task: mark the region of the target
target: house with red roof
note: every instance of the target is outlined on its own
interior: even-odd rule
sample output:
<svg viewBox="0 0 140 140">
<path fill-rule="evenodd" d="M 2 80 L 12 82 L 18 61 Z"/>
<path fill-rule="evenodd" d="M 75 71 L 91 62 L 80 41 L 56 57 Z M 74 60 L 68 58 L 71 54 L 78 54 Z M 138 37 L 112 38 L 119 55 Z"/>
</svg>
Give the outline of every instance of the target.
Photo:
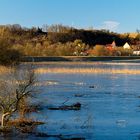
<svg viewBox="0 0 140 140">
<path fill-rule="evenodd" d="M 106 44 L 106 48 L 110 51 L 112 51 L 116 46 L 115 40 L 114 42 L 113 40 L 112 44 Z"/>
</svg>

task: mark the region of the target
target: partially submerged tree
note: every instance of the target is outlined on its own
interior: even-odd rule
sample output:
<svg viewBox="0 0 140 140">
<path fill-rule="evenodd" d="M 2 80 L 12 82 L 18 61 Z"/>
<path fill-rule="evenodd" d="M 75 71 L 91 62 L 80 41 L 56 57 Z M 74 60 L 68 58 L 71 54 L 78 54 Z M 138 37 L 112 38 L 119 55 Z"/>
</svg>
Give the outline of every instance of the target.
<svg viewBox="0 0 140 140">
<path fill-rule="evenodd" d="M 7 72 L 7 73 L 0 76 L 0 107 L 2 115 L 1 116 L 1 127 L 3 127 L 6 125 L 7 119 L 11 117 L 14 113 L 18 111 L 20 102 L 25 98 L 26 98 L 32 95 L 35 91 L 35 84 L 36 80 L 35 75 L 33 69 L 27 70 L 26 69 L 18 70 L 12 69 Z"/>
</svg>

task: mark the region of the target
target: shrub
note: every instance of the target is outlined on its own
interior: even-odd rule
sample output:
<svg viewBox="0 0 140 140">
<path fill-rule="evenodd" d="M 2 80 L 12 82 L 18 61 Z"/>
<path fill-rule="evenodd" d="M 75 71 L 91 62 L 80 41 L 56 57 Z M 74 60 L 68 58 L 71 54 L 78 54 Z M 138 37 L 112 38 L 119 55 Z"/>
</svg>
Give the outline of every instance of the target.
<svg viewBox="0 0 140 140">
<path fill-rule="evenodd" d="M 105 46 L 101 45 L 96 45 L 93 50 L 92 53 L 92 55 L 97 56 L 107 56 L 109 54 L 107 48 L 106 50 Z"/>
<path fill-rule="evenodd" d="M 16 50 L 11 47 L 10 46 L 8 42 L 6 40 L 2 39 L 0 41 L 0 51 L 1 49 L 0 54 L 0 64 L 3 65 L 16 64 L 20 61 L 21 55 L 18 50 Z"/>
</svg>

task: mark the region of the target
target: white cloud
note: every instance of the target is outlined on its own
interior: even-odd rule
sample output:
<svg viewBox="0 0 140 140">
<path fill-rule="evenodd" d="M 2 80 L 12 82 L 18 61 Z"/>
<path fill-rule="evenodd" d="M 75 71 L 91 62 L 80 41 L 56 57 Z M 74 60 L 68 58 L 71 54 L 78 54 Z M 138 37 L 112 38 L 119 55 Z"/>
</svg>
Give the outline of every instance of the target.
<svg viewBox="0 0 140 140">
<path fill-rule="evenodd" d="M 118 28 L 120 24 L 119 22 L 115 21 L 104 21 L 102 24 L 101 28 L 104 29 L 111 30 L 112 31 L 116 31 Z"/>
</svg>

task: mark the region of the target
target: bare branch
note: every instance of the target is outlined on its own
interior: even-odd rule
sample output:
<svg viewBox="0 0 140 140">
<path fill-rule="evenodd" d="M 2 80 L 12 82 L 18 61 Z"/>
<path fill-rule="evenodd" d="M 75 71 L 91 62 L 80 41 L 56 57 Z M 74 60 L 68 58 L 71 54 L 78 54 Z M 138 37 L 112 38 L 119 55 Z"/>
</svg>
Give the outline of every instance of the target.
<svg viewBox="0 0 140 140">
<path fill-rule="evenodd" d="M 9 116 L 13 113 L 17 111 L 19 107 L 20 101 L 26 97 L 26 98 L 30 96 L 31 96 L 34 91 L 34 87 L 36 80 L 34 72 L 32 69 L 28 70 L 28 71 L 24 69 L 25 70 L 13 71 L 9 72 L 5 77 L 0 77 L 0 107 L 3 114 L 3 116 L 5 116 L 9 115 Z M 7 79 L 8 76 L 8 81 Z"/>
</svg>

